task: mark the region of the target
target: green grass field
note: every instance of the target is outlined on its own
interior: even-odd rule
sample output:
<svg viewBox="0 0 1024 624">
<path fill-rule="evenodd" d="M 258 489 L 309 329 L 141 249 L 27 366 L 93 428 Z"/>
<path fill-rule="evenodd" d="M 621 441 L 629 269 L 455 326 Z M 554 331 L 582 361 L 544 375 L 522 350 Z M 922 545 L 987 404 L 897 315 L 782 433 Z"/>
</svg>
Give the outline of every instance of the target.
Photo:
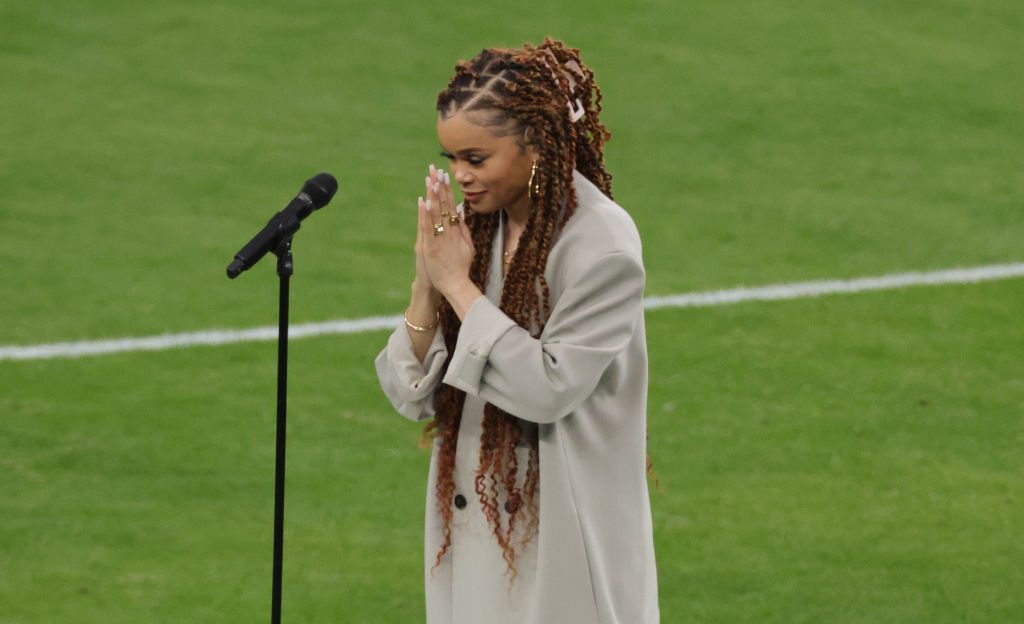
<svg viewBox="0 0 1024 624">
<path fill-rule="evenodd" d="M 555 2 L 503 11 L 488 5 L 421 8 L 411 3 L 221 2 L 139 3 L 97 1 L 0 4 L 0 339 L 5 346 L 275 324 L 277 285 L 270 260 L 231 283 L 223 275 L 231 254 L 314 173 L 331 170 L 342 185 L 331 206 L 311 217 L 296 238 L 292 322 L 401 313 L 412 274 L 414 206 L 427 163 L 439 161 L 432 101 L 456 62 L 490 45 L 515 45 L 551 34 L 581 49 L 602 84 L 616 199 L 633 214 L 644 239 L 650 296 L 769 283 L 1023 261 L 1024 215 L 1023 6 L 1012 0 L 908 2 Z M 1015 623 L 1024 621 L 1024 282 L 1015 280 L 648 313 L 651 366 L 649 445 L 664 493 L 652 493 L 664 623 Z M 0 623 L 262 622 L 270 609 L 275 353 L 273 342 L 72 359 L 0 362 Z M 387 334 L 378 332 L 295 341 L 291 349 L 284 611 L 287 623 L 422 621 L 422 533 L 427 455 L 415 446 L 420 430 L 391 412 L 370 365 Z"/>
</svg>

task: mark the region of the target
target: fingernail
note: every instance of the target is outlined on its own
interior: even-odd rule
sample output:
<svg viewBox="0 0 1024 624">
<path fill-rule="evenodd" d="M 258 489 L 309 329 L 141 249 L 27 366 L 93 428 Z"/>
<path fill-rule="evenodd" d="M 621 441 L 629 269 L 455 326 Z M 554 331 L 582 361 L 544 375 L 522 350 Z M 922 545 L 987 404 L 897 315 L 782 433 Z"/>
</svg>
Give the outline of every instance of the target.
<svg viewBox="0 0 1024 624">
<path fill-rule="evenodd" d="M 445 184 L 450 186 L 450 177 L 448 173 L 446 171 L 444 174 L 445 182 Z"/>
<path fill-rule="evenodd" d="M 431 204 L 431 200 L 429 199 L 427 199 L 425 203 L 425 210 L 428 212 L 430 212 Z"/>
<path fill-rule="evenodd" d="M 460 216 L 464 217 L 464 205 L 460 203 L 457 207 L 458 212 Z"/>
<path fill-rule="evenodd" d="M 419 197 L 418 200 L 418 208 L 422 210 L 424 206 L 424 201 L 422 197 Z"/>
<path fill-rule="evenodd" d="M 439 183 L 435 183 L 433 189 L 435 194 L 439 192 Z"/>
<path fill-rule="evenodd" d="M 429 170 L 431 174 L 434 174 L 436 172 L 436 168 L 434 164 L 430 164 L 429 166 Z"/>
<path fill-rule="evenodd" d="M 429 188 L 431 184 L 431 180 L 429 176 L 425 178 L 426 187 L 427 186 L 429 190 Z"/>
</svg>

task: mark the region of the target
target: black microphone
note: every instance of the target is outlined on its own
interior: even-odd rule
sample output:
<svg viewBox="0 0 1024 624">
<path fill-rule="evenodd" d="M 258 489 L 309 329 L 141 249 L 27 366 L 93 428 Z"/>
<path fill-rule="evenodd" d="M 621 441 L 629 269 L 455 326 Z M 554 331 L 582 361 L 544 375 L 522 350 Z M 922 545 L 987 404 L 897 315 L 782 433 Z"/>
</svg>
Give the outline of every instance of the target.
<svg viewBox="0 0 1024 624">
<path fill-rule="evenodd" d="M 274 250 L 282 241 L 287 239 L 299 229 L 301 221 L 314 211 L 325 206 L 330 202 L 337 190 L 338 184 L 334 176 L 329 173 L 320 173 L 305 182 L 299 194 L 289 203 L 287 207 L 273 216 L 259 233 L 236 254 L 233 261 L 227 268 L 227 276 L 232 279 L 253 266 L 269 251 Z"/>
</svg>

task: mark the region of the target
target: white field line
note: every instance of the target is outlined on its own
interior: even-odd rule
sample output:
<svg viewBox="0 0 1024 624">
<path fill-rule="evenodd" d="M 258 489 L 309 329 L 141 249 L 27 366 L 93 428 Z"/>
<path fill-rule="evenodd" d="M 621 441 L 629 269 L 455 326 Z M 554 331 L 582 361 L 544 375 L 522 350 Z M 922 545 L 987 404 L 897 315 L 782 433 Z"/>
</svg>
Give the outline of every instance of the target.
<svg viewBox="0 0 1024 624">
<path fill-rule="evenodd" d="M 645 309 L 705 307 L 732 304 L 750 301 L 769 301 L 813 297 L 841 293 L 851 293 L 904 288 L 912 286 L 974 283 L 1024 277 L 1024 263 L 1017 263 L 923 272 L 912 272 L 843 280 L 814 281 L 650 297 L 645 299 Z M 23 346 L 0 346 L 0 360 L 32 360 L 54 358 L 73 358 L 126 352 L 153 351 L 204 345 L 219 345 L 243 342 L 269 341 L 277 339 L 277 326 L 246 329 L 216 330 L 119 339 L 42 344 Z M 297 324 L 289 326 L 289 338 L 301 338 L 326 335 L 349 334 L 392 329 L 401 322 L 402 316 L 380 316 L 360 319 Z"/>
<path fill-rule="evenodd" d="M 1024 276 L 1024 263 L 1018 263 L 922 272 L 913 272 L 840 280 L 825 280 L 782 284 L 646 298 L 644 307 L 649 310 L 667 307 L 699 307 L 723 305 L 748 301 L 767 301 L 813 297 L 841 293 L 851 293 L 902 288 L 914 286 L 960 284 L 1001 280 Z"/>
</svg>

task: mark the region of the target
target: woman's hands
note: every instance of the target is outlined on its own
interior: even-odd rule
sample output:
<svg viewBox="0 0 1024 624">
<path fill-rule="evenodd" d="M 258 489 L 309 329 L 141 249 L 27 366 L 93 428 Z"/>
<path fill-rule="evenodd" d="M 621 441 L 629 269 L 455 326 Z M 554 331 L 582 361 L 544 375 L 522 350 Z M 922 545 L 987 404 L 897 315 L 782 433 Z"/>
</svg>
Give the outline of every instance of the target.
<svg viewBox="0 0 1024 624">
<path fill-rule="evenodd" d="M 426 179 L 426 200 L 420 197 L 416 250 L 416 283 L 422 289 L 428 283 L 431 291 L 446 297 L 461 319 L 473 300 L 481 294 L 468 276 L 475 252 L 471 234 L 462 214 L 457 211 L 450 179 L 450 175 L 431 166 L 429 175 Z"/>
<path fill-rule="evenodd" d="M 440 303 L 441 295 L 432 282 L 427 269 L 425 255 L 424 233 L 422 225 L 423 215 L 426 208 L 424 199 L 420 196 L 418 203 L 417 231 L 415 246 L 416 269 L 413 284 L 413 294 L 424 296 L 430 300 L 432 309 L 436 309 Z M 435 167 L 430 165 L 430 174 L 426 179 L 427 197 L 434 185 L 439 183 L 438 172 Z"/>
</svg>

